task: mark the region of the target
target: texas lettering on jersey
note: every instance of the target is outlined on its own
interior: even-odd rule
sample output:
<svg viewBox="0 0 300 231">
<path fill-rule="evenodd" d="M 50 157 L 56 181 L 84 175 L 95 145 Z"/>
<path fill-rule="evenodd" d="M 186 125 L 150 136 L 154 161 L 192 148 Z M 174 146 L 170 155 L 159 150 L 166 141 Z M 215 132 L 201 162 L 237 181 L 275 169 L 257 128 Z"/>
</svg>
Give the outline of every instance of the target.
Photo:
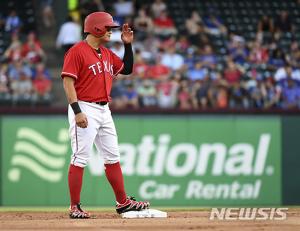
<svg viewBox="0 0 300 231">
<path fill-rule="evenodd" d="M 67 52 L 65 56 L 63 68 L 61 76 L 66 76 L 76 79 L 74 84 L 76 91 L 78 100 L 86 101 L 89 102 L 110 101 L 110 94 L 112 86 L 113 77 L 118 75 L 123 68 L 124 65 L 122 60 L 118 56 L 108 49 L 102 46 L 99 47 L 102 56 L 99 56 L 96 50 L 91 47 L 84 41 L 81 42 L 76 44 Z"/>
<path fill-rule="evenodd" d="M 109 73 L 111 73 L 109 74 L 113 76 L 113 65 L 111 64 L 107 61 L 103 61 L 103 62 L 98 62 L 89 66 L 88 68 L 92 70 L 93 75 L 96 76 L 98 72 L 98 74 L 99 74 L 103 72 L 103 69 L 105 70 L 104 71 Z M 101 63 L 103 63 L 104 68 L 103 68 L 102 67 Z"/>
</svg>

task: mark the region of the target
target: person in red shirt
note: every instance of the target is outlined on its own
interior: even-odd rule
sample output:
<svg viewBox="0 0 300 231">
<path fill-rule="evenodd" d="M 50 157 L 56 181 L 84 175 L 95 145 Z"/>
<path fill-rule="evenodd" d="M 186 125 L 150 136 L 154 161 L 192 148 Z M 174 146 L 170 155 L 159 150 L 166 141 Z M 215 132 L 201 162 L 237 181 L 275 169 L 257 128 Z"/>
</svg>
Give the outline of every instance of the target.
<svg viewBox="0 0 300 231">
<path fill-rule="evenodd" d="M 264 46 L 262 45 L 260 41 L 255 41 L 252 46 L 249 56 L 249 60 L 251 63 L 258 64 L 264 64 L 268 62 L 269 58 L 268 49 Z"/>
<path fill-rule="evenodd" d="M 113 189 L 116 199 L 116 211 L 120 214 L 129 211 L 140 211 L 149 208 L 149 202 L 138 202 L 132 197 L 127 196 L 125 191 L 122 171 L 119 163 L 120 159 L 116 129 L 111 114 L 108 104 L 111 98 L 110 95 L 113 79 L 120 73 L 126 75 L 132 73 L 133 63 L 133 53 L 131 44 L 133 40 L 133 32 L 127 23 L 122 26 L 121 38 L 124 44 L 124 56 L 122 61 L 115 53 L 103 46 L 109 41 L 112 34 L 111 28 L 120 27 L 113 20 L 112 16 L 105 12 L 96 12 L 90 14 L 85 18 L 84 27 L 84 31 L 87 35 L 85 39 L 71 47 L 65 55 L 63 69 L 61 74 L 65 91 L 69 104 L 68 116 L 70 127 L 71 144 L 73 153 L 71 158 L 71 162 L 68 175 L 68 179 L 71 203 L 69 211 L 70 218 L 90 218 L 90 214 L 81 209 L 80 204 L 80 194 L 82 186 L 82 180 L 84 168 L 89 160 L 93 144 L 95 144 L 98 150 L 102 155 L 104 159 L 105 169 L 106 176 Z"/>
<path fill-rule="evenodd" d="M 142 79 L 147 77 L 147 75 L 146 74 L 150 66 L 146 62 L 144 58 L 142 56 L 139 50 L 136 50 L 135 62 L 133 66 L 133 73 L 132 73 L 134 77 L 140 78 Z"/>
<path fill-rule="evenodd" d="M 40 62 L 45 58 L 45 54 L 42 48 L 40 43 L 36 37 L 36 36 L 34 32 L 30 32 L 27 37 L 27 39 L 26 43 L 23 44 L 21 52 L 22 58 L 23 58 L 30 64 L 35 65 Z"/>
<path fill-rule="evenodd" d="M 170 77 L 171 71 L 169 67 L 161 63 L 161 57 L 157 57 L 155 61 L 155 64 L 149 67 L 146 74 L 149 78 L 158 79 L 166 79 Z"/>
<path fill-rule="evenodd" d="M 34 96 L 35 100 L 41 99 L 48 100 L 50 97 L 50 92 L 52 87 L 52 83 L 48 76 L 43 63 L 38 63 L 36 67 L 36 71 L 34 79 L 32 82 L 33 86 Z"/>
<path fill-rule="evenodd" d="M 235 63 L 231 60 L 227 60 L 227 67 L 224 71 L 224 77 L 226 81 L 230 84 L 232 84 L 240 81 L 241 77 L 242 77 L 242 73 Z"/>
<path fill-rule="evenodd" d="M 164 36 L 175 35 L 177 34 L 177 29 L 176 31 L 175 25 L 172 19 L 172 18 L 169 17 L 167 11 L 166 12 L 165 10 L 160 13 L 159 17 L 155 18 L 153 23 L 154 25 L 154 33 L 158 35 Z"/>
</svg>

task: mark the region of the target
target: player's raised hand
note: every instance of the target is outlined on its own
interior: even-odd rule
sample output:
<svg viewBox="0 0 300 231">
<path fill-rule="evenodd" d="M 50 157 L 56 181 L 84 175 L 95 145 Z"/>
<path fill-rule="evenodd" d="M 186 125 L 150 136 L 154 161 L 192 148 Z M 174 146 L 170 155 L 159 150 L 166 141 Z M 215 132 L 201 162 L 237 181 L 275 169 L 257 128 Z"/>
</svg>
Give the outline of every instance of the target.
<svg viewBox="0 0 300 231">
<path fill-rule="evenodd" d="M 85 128 L 88 126 L 88 121 L 86 115 L 83 113 L 81 112 L 77 114 L 76 113 L 75 118 L 76 124 L 78 127 Z"/>
<path fill-rule="evenodd" d="M 125 25 L 124 23 L 122 27 L 122 31 L 121 38 L 122 40 L 125 44 L 132 43 L 133 39 L 133 32 L 127 23 Z"/>
</svg>

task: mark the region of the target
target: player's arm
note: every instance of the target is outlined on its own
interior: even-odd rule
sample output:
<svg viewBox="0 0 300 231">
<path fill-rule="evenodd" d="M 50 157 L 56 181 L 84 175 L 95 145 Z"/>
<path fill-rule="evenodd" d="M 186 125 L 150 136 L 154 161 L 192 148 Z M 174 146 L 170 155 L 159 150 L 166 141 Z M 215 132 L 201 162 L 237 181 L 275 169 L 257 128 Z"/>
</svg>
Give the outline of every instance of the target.
<svg viewBox="0 0 300 231">
<path fill-rule="evenodd" d="M 133 32 L 129 26 L 127 25 L 129 24 L 124 24 L 122 28 L 122 33 L 121 38 L 124 44 L 124 55 L 123 60 L 124 66 L 121 72 L 119 73 L 123 74 L 128 75 L 132 73 L 133 65 L 133 52 L 131 42 L 132 44 L 133 38 Z"/>
<path fill-rule="evenodd" d="M 121 72 L 119 73 L 126 75 L 128 75 L 132 73 L 133 67 L 133 54 L 132 47 L 131 43 L 129 44 L 124 44 L 124 48 L 125 48 L 123 60 L 124 66 Z"/>
<path fill-rule="evenodd" d="M 82 112 L 79 105 L 77 101 L 77 96 L 74 84 L 75 83 L 75 79 L 71 77 L 65 76 L 63 78 L 63 83 L 64 89 L 67 99 L 69 103 L 72 108 L 75 115 L 75 119 L 77 126 L 81 127 L 82 128 L 86 128 L 88 125 L 88 123 L 86 115 L 83 113 Z"/>
</svg>

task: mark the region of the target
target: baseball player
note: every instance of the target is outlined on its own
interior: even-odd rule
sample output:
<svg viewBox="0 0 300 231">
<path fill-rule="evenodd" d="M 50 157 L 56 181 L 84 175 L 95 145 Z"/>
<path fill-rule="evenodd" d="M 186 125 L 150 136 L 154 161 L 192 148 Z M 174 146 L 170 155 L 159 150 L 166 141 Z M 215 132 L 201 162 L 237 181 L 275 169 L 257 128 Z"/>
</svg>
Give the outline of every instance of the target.
<svg viewBox="0 0 300 231">
<path fill-rule="evenodd" d="M 61 75 L 63 79 L 63 85 L 69 103 L 68 116 L 70 130 L 72 153 L 68 176 L 68 180 L 71 202 L 69 212 L 70 218 L 90 218 L 90 214 L 81 209 L 80 204 L 80 197 L 84 168 L 87 164 L 94 143 L 98 151 L 102 153 L 104 160 L 106 176 L 114 192 L 116 200 L 116 211 L 120 214 L 129 211 L 139 211 L 149 207 L 149 202 L 137 202 L 134 198 L 126 195 L 121 167 L 119 162 L 120 158 L 116 131 L 108 104 L 110 100 L 110 94 L 113 80 L 119 73 L 127 75 L 132 72 L 133 62 L 133 53 L 131 44 L 133 40 L 133 32 L 126 23 L 122 27 L 122 31 L 121 38 L 124 44 L 125 50 L 123 61 L 111 51 L 102 45 L 110 41 L 110 37 L 112 33 L 111 29 L 119 27 L 113 20 L 112 16 L 105 12 L 96 12 L 87 16 L 84 23 L 84 32 L 87 34 L 85 40 L 74 45 L 65 55 L 63 69 Z"/>
</svg>

